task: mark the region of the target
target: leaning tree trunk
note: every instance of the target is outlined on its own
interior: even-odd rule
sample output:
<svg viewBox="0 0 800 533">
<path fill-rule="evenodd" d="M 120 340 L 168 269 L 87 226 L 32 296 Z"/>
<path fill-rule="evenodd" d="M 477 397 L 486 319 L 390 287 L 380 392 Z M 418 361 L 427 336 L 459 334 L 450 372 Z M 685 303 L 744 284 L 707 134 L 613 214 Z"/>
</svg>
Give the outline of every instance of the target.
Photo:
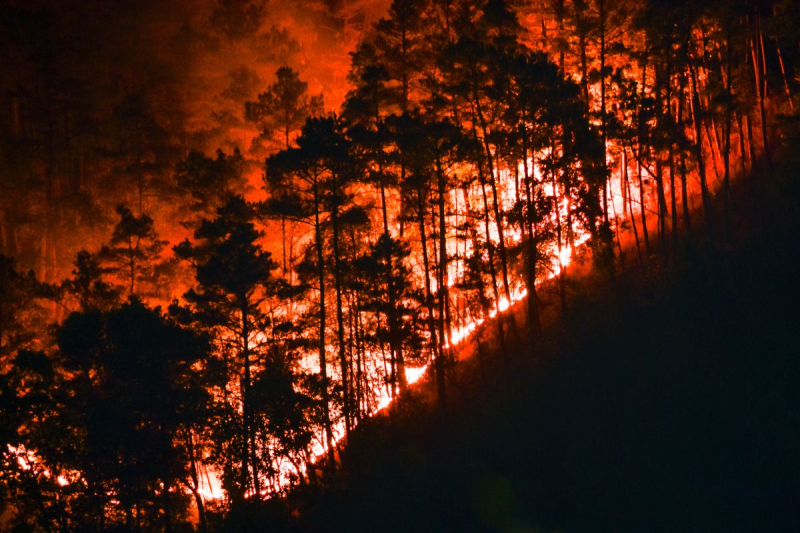
<svg viewBox="0 0 800 533">
<path fill-rule="evenodd" d="M 484 116 L 479 98 L 475 94 L 475 109 L 483 134 L 481 139 L 475 139 L 481 142 L 485 151 L 486 158 L 486 162 L 488 166 L 489 183 L 492 191 L 493 199 L 492 205 L 496 228 L 498 233 L 498 246 L 501 263 L 503 287 L 508 303 L 511 303 L 510 289 L 505 241 L 505 236 L 499 204 L 500 200 L 497 188 L 495 172 L 496 168 L 490 145 L 487 139 L 488 126 Z M 473 126 L 473 132 L 477 137 L 477 131 Z"/>
<path fill-rule="evenodd" d="M 695 69 L 691 66 L 692 90 L 692 112 L 694 125 L 695 141 L 695 148 L 698 165 L 698 170 L 701 188 L 701 193 L 706 233 L 709 243 L 713 243 L 713 235 L 711 205 L 710 194 L 706 179 L 705 164 L 702 147 L 702 129 L 700 113 L 700 104 L 697 83 L 697 78 Z"/>
<path fill-rule="evenodd" d="M 428 325 L 430 336 L 430 344 L 433 357 L 438 399 L 440 408 L 443 413 L 446 409 L 446 399 L 444 367 L 441 351 L 443 342 L 439 343 L 434 310 L 434 300 L 431 287 L 430 263 L 428 253 L 425 211 L 424 191 L 421 187 L 418 193 L 418 221 L 422 252 L 423 260 L 425 287 L 425 299 L 428 312 Z"/>
</svg>

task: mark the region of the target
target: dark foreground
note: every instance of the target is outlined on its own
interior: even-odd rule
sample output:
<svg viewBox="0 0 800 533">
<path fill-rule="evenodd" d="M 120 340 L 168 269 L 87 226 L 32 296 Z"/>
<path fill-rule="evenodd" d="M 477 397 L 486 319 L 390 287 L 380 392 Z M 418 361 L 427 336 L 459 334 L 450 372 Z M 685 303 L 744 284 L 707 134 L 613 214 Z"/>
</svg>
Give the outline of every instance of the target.
<svg viewBox="0 0 800 533">
<path fill-rule="evenodd" d="M 491 377 L 451 383 L 451 409 L 444 421 L 422 392 L 404 404 L 402 411 L 359 430 L 344 456 L 344 470 L 325 491 L 300 491 L 293 498 L 293 529 L 301 531 L 393 532 L 672 531 L 800 531 L 800 362 L 798 310 L 800 257 L 793 211 L 794 186 L 787 186 L 776 197 L 749 206 L 754 215 L 736 226 L 737 237 L 711 251 L 686 251 L 644 274 L 637 268 L 621 275 L 603 291 L 576 286 L 567 323 L 532 349 L 529 343 L 517 343 Z M 739 209 L 751 196 L 739 189 Z M 477 365 L 462 364 L 462 373 L 476 372 Z"/>
</svg>

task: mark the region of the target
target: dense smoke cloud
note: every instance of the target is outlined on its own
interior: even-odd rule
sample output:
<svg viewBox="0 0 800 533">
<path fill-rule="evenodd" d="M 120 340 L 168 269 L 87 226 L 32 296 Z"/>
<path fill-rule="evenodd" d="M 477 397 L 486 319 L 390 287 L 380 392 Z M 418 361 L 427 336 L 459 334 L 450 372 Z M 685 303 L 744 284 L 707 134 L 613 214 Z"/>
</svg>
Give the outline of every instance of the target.
<svg viewBox="0 0 800 533">
<path fill-rule="evenodd" d="M 122 156 L 133 148 L 129 133 L 133 122 L 138 132 L 141 118 L 151 117 L 152 127 L 143 134 L 150 145 L 145 156 L 147 178 L 155 189 L 145 194 L 145 208 L 159 220 L 173 222 L 175 214 L 156 212 L 165 208 L 149 198 L 166 194 L 156 185 L 169 182 L 173 166 L 193 149 L 211 155 L 219 148 L 231 154 L 237 147 L 250 162 L 247 173 L 254 193 L 259 193 L 264 154 L 249 151 L 258 129 L 244 120 L 244 105 L 274 82 L 277 69 L 285 64 L 298 71 L 312 95 L 323 94 L 327 111 L 337 111 L 348 90 L 349 56 L 372 23 L 383 15 L 388 6 L 387 0 L 270 2 L 251 0 L 162 1 L 36 0 L 31 2 L 7 1 L 0 8 L 0 39 L 4 52 L 0 65 L 0 122 L 7 140 L 0 158 L 5 194 L 0 248 L 51 280 L 68 273 L 69 260 L 80 247 L 96 247 L 105 239 L 110 222 L 103 202 L 135 204 L 130 187 L 120 186 L 132 173 L 130 159 Z M 63 197 L 85 194 L 87 203 L 70 215 L 57 208 L 59 221 L 47 220 L 45 204 Z M 59 228 L 51 239 L 59 244 L 59 256 L 41 260 L 48 242 L 38 243 L 48 224 Z M 78 205 L 71 199 L 65 206 Z"/>
<path fill-rule="evenodd" d="M 330 109 L 337 109 L 346 93 L 349 56 L 367 28 L 388 9 L 386 0 L 271 2 L 246 0 L 113 2 L 68 0 L 64 1 L 7 2 L 3 9 L 5 50 L 11 52 L 5 62 L 4 90 L 25 83 L 47 54 L 78 84 L 94 87 L 94 100 L 115 100 L 120 93 L 145 91 L 153 106 L 166 108 L 158 116 L 171 116 L 168 129 L 176 133 L 179 128 L 193 147 L 216 148 L 221 137 L 235 145 L 248 139 L 239 129 L 244 99 L 251 98 L 273 81 L 277 67 L 289 64 L 308 82 L 311 94 L 323 93 Z"/>
</svg>

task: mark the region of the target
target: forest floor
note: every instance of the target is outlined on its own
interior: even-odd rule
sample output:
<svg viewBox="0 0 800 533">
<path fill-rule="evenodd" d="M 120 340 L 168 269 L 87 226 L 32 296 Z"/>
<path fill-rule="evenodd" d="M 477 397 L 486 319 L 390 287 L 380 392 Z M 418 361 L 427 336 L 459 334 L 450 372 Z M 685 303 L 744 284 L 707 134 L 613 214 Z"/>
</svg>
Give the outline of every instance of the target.
<svg viewBox="0 0 800 533">
<path fill-rule="evenodd" d="M 780 172 L 761 172 L 736 184 L 733 194 L 734 223 L 730 239 L 724 239 L 722 217 L 715 217 L 716 245 L 685 246 L 642 267 L 628 251 L 628 266 L 613 278 L 588 274 L 571 277 L 569 306 L 563 318 L 552 288 L 543 288 L 546 307 L 544 332 L 534 345 L 521 327 L 523 340 L 508 340 L 503 353 L 495 343 L 470 341 L 472 355 L 456 362 L 448 381 L 448 411 L 444 418 L 438 411 L 432 378 L 415 387 L 390 410 L 359 426 L 341 453 L 341 467 L 323 488 L 299 488 L 287 500 L 293 514 L 286 524 L 289 530 L 307 532 L 347 532 L 722 531 L 800 531 L 800 350 L 798 346 L 800 290 L 800 218 L 793 212 L 800 199 L 800 155 L 784 162 Z M 696 216 L 694 232 L 704 229 Z"/>
</svg>

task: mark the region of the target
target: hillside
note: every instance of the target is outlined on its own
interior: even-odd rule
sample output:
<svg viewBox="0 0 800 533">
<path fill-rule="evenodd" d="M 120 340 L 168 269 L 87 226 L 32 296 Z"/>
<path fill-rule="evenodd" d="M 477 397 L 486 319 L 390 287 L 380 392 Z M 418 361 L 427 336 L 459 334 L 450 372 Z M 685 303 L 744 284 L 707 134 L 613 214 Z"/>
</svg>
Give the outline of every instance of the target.
<svg viewBox="0 0 800 533">
<path fill-rule="evenodd" d="M 795 519 L 797 375 L 793 346 L 798 257 L 795 250 L 800 101 L 800 0 L 530 0 L 58 0 L 0 0 L 0 146 L 0 533 L 211 533 L 261 531 L 505 531 L 800 530 Z"/>
<path fill-rule="evenodd" d="M 794 243 L 798 224 L 790 209 L 795 205 L 797 166 L 789 166 L 773 193 L 757 195 L 748 181 L 735 190 L 735 201 L 755 206 L 746 220 L 740 220 L 730 246 L 684 252 L 669 264 L 644 272 L 634 267 L 613 281 L 583 280 L 565 322 L 549 328 L 544 339 L 534 347 L 528 342 L 516 343 L 507 352 L 484 355 L 482 371 L 494 364 L 490 377 L 479 378 L 477 361 L 460 364 L 458 376 L 447 391 L 458 399 L 442 420 L 424 389 L 407 398 L 392 414 L 362 428 L 343 455 L 343 474 L 325 491 L 297 496 L 303 516 L 295 526 L 300 531 L 789 531 L 800 527 L 796 506 L 800 468 L 800 368 L 796 345 L 799 253 Z"/>
</svg>

